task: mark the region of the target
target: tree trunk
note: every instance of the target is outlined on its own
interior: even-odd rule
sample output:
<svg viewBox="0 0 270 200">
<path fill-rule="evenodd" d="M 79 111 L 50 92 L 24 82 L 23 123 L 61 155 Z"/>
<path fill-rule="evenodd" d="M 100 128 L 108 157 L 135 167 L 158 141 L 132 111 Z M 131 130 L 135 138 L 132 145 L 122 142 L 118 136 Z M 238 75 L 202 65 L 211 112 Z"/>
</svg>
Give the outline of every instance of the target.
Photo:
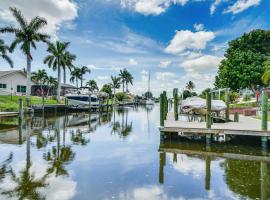
<svg viewBox="0 0 270 200">
<path fill-rule="evenodd" d="M 81 79 L 81 87 L 83 87 L 83 76 Z"/>
<path fill-rule="evenodd" d="M 128 93 L 128 84 L 126 82 L 126 93 Z"/>
<path fill-rule="evenodd" d="M 28 107 L 30 106 L 30 102 L 31 88 L 31 60 L 30 56 L 27 56 L 27 81 L 26 96 L 26 103 Z"/>
<path fill-rule="evenodd" d="M 76 78 L 76 86 L 78 89 L 78 78 Z"/>
<path fill-rule="evenodd" d="M 115 91 L 115 87 L 114 89 L 114 103 L 113 103 L 115 107 L 116 100 Z"/>
<path fill-rule="evenodd" d="M 122 85 L 123 89 L 123 94 L 124 92 L 124 88 L 125 90 L 124 83 L 123 81 Z"/>
<path fill-rule="evenodd" d="M 64 84 L 66 84 L 66 67 L 64 67 L 63 70 L 63 74 Z"/>
<path fill-rule="evenodd" d="M 57 95 L 57 101 L 60 102 L 60 98 L 61 88 L 61 66 L 58 65 L 58 80 Z"/>
</svg>

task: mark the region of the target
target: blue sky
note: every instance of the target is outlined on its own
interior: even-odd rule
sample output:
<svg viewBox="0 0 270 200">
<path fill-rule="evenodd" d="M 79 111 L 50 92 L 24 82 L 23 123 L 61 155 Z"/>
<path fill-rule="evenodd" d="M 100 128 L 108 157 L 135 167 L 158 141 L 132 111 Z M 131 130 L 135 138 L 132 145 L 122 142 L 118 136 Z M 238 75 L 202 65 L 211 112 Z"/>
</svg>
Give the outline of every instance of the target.
<svg viewBox="0 0 270 200">
<path fill-rule="evenodd" d="M 110 82 L 110 75 L 118 75 L 120 68 L 127 68 L 134 76 L 134 85 L 130 88 L 132 92 L 141 94 L 147 90 L 147 73 L 151 72 L 151 89 L 157 95 L 164 89 L 171 91 L 176 87 L 182 89 L 190 79 L 195 82 L 197 92 L 212 85 L 219 64 L 227 47 L 227 42 L 255 28 L 269 29 L 270 9 L 270 1 L 266 0 L 75 0 L 0 0 L 0 27 L 13 22 L 7 7 L 15 6 L 22 10 L 27 19 L 39 15 L 47 18 L 49 23 L 43 31 L 52 35 L 52 40 L 71 41 L 70 51 L 77 55 L 76 66 L 86 65 L 93 71 L 85 79 L 96 79 L 99 85 Z M 39 45 L 37 50 L 33 52 L 34 56 L 33 69 L 48 68 L 42 62 L 47 53 L 45 45 Z M 17 70 L 26 66 L 25 56 L 18 50 L 12 56 Z M 9 35 L 0 35 L 9 43 L 13 38 Z M 6 63 L 0 61 L 1 69 L 9 69 Z M 48 69 L 49 74 L 56 76 L 56 72 Z"/>
</svg>

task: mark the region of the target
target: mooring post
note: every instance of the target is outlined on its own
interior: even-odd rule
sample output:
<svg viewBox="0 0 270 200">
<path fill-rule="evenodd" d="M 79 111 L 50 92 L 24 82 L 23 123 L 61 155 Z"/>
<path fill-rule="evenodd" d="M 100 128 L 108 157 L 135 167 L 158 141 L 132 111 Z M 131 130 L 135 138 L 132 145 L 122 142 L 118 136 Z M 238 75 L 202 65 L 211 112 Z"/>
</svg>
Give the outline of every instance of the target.
<svg viewBox="0 0 270 200">
<path fill-rule="evenodd" d="M 230 118 L 229 120 L 229 111 L 230 107 L 229 102 L 229 89 L 226 89 L 225 96 L 226 105 L 225 116 L 225 121 L 228 122 L 229 122 Z"/>
<path fill-rule="evenodd" d="M 164 108 L 163 106 L 164 111 L 163 115 L 164 113 L 164 121 L 167 117 L 168 109 L 168 102 L 167 95 L 166 91 L 163 91 L 163 100 Z"/>
<path fill-rule="evenodd" d="M 159 183 L 162 184 L 164 183 L 164 167 L 166 163 L 166 153 L 164 152 L 160 152 L 160 156 L 159 169 Z"/>
<path fill-rule="evenodd" d="M 207 92 L 206 95 L 206 103 L 207 107 L 206 120 L 206 128 L 210 129 L 212 124 L 211 113 L 211 97 L 210 92 Z"/>
<path fill-rule="evenodd" d="M 19 98 L 19 118 L 22 118 L 23 114 L 23 103 L 22 98 Z"/>
<path fill-rule="evenodd" d="M 177 122 L 178 119 L 178 89 L 176 88 L 175 87 L 173 91 L 174 103 L 174 117 Z"/>
<path fill-rule="evenodd" d="M 206 120 L 206 127 L 207 129 L 211 129 L 212 122 L 211 113 L 211 97 L 210 92 L 207 92 L 206 95 L 206 103 L 207 107 Z M 212 137 L 211 133 L 207 133 L 209 134 L 206 134 L 206 143 L 209 144 L 211 143 Z"/>
<path fill-rule="evenodd" d="M 235 113 L 234 114 L 234 122 L 239 122 L 239 113 L 237 112 Z"/>
<path fill-rule="evenodd" d="M 207 156 L 205 162 L 205 190 L 208 191 L 211 189 L 211 157 L 209 156 Z"/>
<path fill-rule="evenodd" d="M 160 96 L 160 126 L 164 126 L 164 95 L 163 92 Z"/>
<path fill-rule="evenodd" d="M 268 122 L 267 123 L 268 117 L 268 94 L 266 90 L 263 90 L 262 92 L 261 101 L 262 99 L 261 108 L 262 112 L 261 127 L 262 131 L 267 131 L 268 127 L 267 128 Z M 264 136 L 260 139 L 262 139 L 262 147 L 267 147 L 267 139 L 269 139 L 265 136 Z"/>
</svg>

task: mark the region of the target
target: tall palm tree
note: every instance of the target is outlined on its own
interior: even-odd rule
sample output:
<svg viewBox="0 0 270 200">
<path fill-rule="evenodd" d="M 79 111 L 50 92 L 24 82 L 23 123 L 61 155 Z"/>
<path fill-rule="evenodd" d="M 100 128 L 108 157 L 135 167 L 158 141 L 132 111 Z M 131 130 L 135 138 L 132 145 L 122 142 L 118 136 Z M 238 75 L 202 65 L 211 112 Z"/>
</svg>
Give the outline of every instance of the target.
<svg viewBox="0 0 270 200">
<path fill-rule="evenodd" d="M 124 93 L 125 85 L 125 81 L 127 74 L 126 72 L 128 71 L 125 69 L 122 70 L 121 68 L 119 75 L 119 76 L 121 79 L 123 93 Z"/>
<path fill-rule="evenodd" d="M 93 92 L 98 90 L 99 89 L 95 80 L 90 80 L 85 84 L 88 86 L 89 86 L 90 91 Z"/>
<path fill-rule="evenodd" d="M 113 82 L 110 83 L 110 87 L 111 86 L 113 90 L 114 100 L 114 106 L 115 104 L 116 94 L 115 96 L 116 89 L 119 89 L 121 85 L 121 78 L 116 76 L 111 76 L 111 81 Z"/>
<path fill-rule="evenodd" d="M 9 62 L 10 67 L 13 68 L 13 62 L 9 56 L 7 54 L 8 50 L 9 52 L 9 47 L 5 45 L 4 41 L 1 39 L 0 40 L 0 57 L 6 61 L 8 64 Z"/>
<path fill-rule="evenodd" d="M 56 88 L 58 84 L 58 83 L 57 79 L 51 76 L 48 76 L 47 81 L 46 79 L 47 86 L 48 84 L 48 88 L 47 97 L 49 95 L 50 91 L 52 88 Z"/>
<path fill-rule="evenodd" d="M 40 87 L 42 94 L 43 95 L 44 95 L 44 91 L 43 87 L 45 84 L 47 80 L 48 76 L 45 70 L 46 69 L 40 69 L 36 72 L 33 72 L 32 75 L 32 80 L 36 81 Z"/>
<path fill-rule="evenodd" d="M 48 66 L 53 68 L 53 70 L 57 70 L 58 72 L 58 79 L 57 96 L 57 100 L 60 101 L 61 83 L 61 69 L 62 67 L 67 65 L 68 62 L 67 61 L 65 53 L 67 52 L 67 49 L 70 43 L 66 42 L 63 42 L 57 41 L 53 44 L 49 44 L 47 51 L 49 54 L 44 60 L 44 64 L 47 64 L 48 62 Z"/>
<path fill-rule="evenodd" d="M 71 73 L 72 68 L 74 67 L 73 62 L 75 59 L 76 61 L 76 55 L 69 53 L 71 52 L 66 51 L 64 55 L 65 63 L 63 64 L 66 64 L 62 66 L 63 68 L 63 78 L 65 85 L 66 83 L 66 69 L 68 69 Z"/>
<path fill-rule="evenodd" d="M 190 90 L 190 91 L 194 90 L 195 86 L 195 84 L 191 81 L 189 81 L 186 85 L 186 89 Z"/>
<path fill-rule="evenodd" d="M 81 72 L 80 68 L 74 67 L 72 71 L 71 70 L 71 75 L 70 82 L 74 83 L 75 80 L 76 82 L 76 86 L 78 89 L 78 81 L 81 77 Z"/>
<path fill-rule="evenodd" d="M 130 72 L 128 72 L 125 82 L 126 86 L 126 92 L 128 92 L 128 84 L 129 84 L 133 85 L 133 81 L 134 77 L 132 76 Z"/>
<path fill-rule="evenodd" d="M 83 76 L 87 73 L 91 73 L 91 70 L 86 66 L 82 66 L 84 67 L 80 68 L 80 75 L 81 73 L 80 77 L 81 83 L 81 88 L 83 85 L 83 79 L 84 81 Z"/>
<path fill-rule="evenodd" d="M 44 27 L 47 23 L 46 19 L 37 16 L 30 20 L 30 22 L 27 21 L 22 14 L 21 11 L 16 8 L 10 8 L 10 10 L 13 16 L 16 20 L 19 25 L 19 28 L 18 28 L 14 26 L 10 26 L 2 28 L 0 28 L 0 32 L 3 33 L 11 33 L 15 34 L 15 39 L 12 43 L 10 47 L 10 51 L 13 52 L 17 45 L 21 44 L 20 48 L 27 59 L 27 89 L 26 94 L 27 106 L 30 106 L 31 80 L 31 62 L 33 59 L 31 52 L 31 48 L 37 49 L 36 48 L 36 42 L 44 42 L 48 43 L 49 36 L 45 34 L 39 32 L 40 29 Z"/>
</svg>

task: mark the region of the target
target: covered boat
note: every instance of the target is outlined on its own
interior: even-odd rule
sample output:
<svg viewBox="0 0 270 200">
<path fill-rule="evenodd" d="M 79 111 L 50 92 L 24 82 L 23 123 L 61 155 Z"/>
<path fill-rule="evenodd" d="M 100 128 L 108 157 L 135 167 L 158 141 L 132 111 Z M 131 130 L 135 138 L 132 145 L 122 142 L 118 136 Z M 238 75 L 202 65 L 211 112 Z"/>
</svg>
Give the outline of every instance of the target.
<svg viewBox="0 0 270 200">
<path fill-rule="evenodd" d="M 207 107 L 206 102 L 206 100 L 198 97 L 191 97 L 182 101 L 181 107 L 181 111 L 184 113 L 195 114 L 206 114 Z M 225 110 L 226 110 L 227 107 L 224 101 L 220 100 L 212 100 L 211 103 L 211 110 L 214 112 L 219 112 Z"/>
</svg>

